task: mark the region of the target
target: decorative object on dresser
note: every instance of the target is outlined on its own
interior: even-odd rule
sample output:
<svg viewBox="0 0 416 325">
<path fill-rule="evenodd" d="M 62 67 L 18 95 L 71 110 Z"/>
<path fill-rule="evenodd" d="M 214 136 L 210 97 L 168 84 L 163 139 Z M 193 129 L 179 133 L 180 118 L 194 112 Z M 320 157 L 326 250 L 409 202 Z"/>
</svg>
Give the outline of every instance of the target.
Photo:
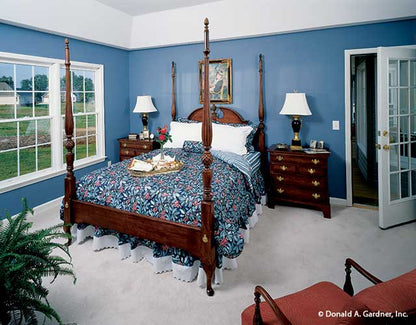
<svg viewBox="0 0 416 325">
<path fill-rule="evenodd" d="M 274 208 L 275 203 L 291 204 L 314 208 L 323 212 L 325 218 L 330 218 L 331 214 L 328 191 L 327 162 L 329 155 L 329 151 L 316 153 L 306 153 L 302 151 L 294 151 L 290 150 L 286 151 L 278 150 L 274 144 L 273 146 L 269 148 L 270 160 L 270 187 L 268 195 L 268 204 L 269 208 Z"/>
<path fill-rule="evenodd" d="M 118 139 L 119 143 L 119 157 L 120 161 L 131 158 L 150 151 L 159 148 L 159 144 L 155 141 L 124 138 Z"/>
<path fill-rule="evenodd" d="M 294 137 L 292 140 L 292 144 L 290 147 L 291 150 L 302 150 L 301 141 L 299 137 L 299 133 L 301 126 L 301 120 L 298 118 L 301 116 L 312 115 L 312 114 L 307 103 L 305 93 L 299 93 L 295 92 L 293 93 L 287 93 L 283 107 L 280 112 L 280 114 L 285 115 L 289 115 L 293 116 L 292 124 L 292 128 L 294 133 Z"/>
<path fill-rule="evenodd" d="M 141 113 L 142 115 L 143 131 L 142 130 L 143 138 L 144 139 L 149 139 L 149 131 L 147 127 L 148 123 L 148 113 L 155 112 L 158 110 L 155 107 L 152 102 L 151 96 L 137 96 L 137 99 L 135 107 L 133 111 L 133 113 Z"/>
</svg>

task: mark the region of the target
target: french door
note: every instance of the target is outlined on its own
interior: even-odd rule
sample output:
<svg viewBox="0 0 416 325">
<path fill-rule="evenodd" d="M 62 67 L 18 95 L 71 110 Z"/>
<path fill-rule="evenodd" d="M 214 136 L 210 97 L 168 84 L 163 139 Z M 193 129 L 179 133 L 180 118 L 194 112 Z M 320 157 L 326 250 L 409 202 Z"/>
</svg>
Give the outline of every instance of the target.
<svg viewBox="0 0 416 325">
<path fill-rule="evenodd" d="M 377 108 L 378 132 L 377 136 L 379 188 L 379 224 L 380 228 L 386 228 L 416 219 L 416 48 L 393 47 L 391 48 L 377 48 Z"/>
</svg>

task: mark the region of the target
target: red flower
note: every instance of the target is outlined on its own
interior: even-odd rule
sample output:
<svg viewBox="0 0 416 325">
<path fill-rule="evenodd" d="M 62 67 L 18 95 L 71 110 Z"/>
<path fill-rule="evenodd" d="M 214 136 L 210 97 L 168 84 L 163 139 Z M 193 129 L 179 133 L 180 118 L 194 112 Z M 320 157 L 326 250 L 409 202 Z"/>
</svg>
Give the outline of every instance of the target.
<svg viewBox="0 0 416 325">
<path fill-rule="evenodd" d="M 161 134 L 166 134 L 167 132 L 167 125 L 165 125 L 164 128 L 161 128 L 160 131 Z"/>
<path fill-rule="evenodd" d="M 158 140 L 164 141 L 165 139 L 165 135 L 164 134 L 160 134 L 158 138 L 160 139 Z"/>
</svg>

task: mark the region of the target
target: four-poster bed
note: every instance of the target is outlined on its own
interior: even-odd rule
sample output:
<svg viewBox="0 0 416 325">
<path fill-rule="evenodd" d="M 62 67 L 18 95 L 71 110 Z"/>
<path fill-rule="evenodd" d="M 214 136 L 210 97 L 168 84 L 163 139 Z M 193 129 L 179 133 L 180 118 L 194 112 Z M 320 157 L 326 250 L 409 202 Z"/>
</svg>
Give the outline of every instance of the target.
<svg viewBox="0 0 416 325">
<path fill-rule="evenodd" d="M 212 189 L 213 173 L 211 166 L 218 169 L 218 164 L 211 152 L 211 145 L 213 137 L 213 130 L 212 121 L 230 124 L 248 124 L 237 112 L 229 108 L 220 107 L 221 117 L 217 113 L 218 109 L 214 106 L 210 107 L 209 94 L 209 87 L 204 87 L 204 102 L 203 107 L 195 110 L 188 116 L 189 120 L 202 123 L 202 181 L 203 189 L 200 201 L 195 201 L 193 205 L 197 204 L 200 209 L 200 220 L 192 224 L 181 223 L 143 214 L 89 202 L 82 201 L 76 191 L 75 180 L 73 169 L 74 157 L 73 150 L 74 146 L 73 135 L 74 127 L 71 100 L 69 46 L 66 40 L 65 60 L 66 72 L 66 101 L 65 118 L 67 174 L 65 178 L 65 194 L 63 204 L 63 213 L 65 225 L 64 230 L 69 233 L 71 224 L 80 224 L 84 223 L 140 238 L 144 238 L 155 242 L 180 249 L 199 259 L 206 274 L 206 291 L 209 296 L 213 296 L 212 281 L 217 262 L 217 250 L 215 238 L 218 224 L 214 217 L 214 206 Z M 260 78 L 259 123 L 256 138 L 256 148 L 261 154 L 261 161 L 265 162 L 264 125 L 263 121 L 264 113 L 262 93 L 262 58 L 260 55 Z M 209 84 L 209 42 L 208 19 L 204 20 L 204 39 L 204 83 Z M 175 75 L 174 66 L 172 62 L 172 105 L 171 110 L 172 120 L 176 120 L 175 87 Z M 122 161 L 117 168 L 123 168 Z M 264 171 L 264 164 L 260 169 Z"/>
</svg>

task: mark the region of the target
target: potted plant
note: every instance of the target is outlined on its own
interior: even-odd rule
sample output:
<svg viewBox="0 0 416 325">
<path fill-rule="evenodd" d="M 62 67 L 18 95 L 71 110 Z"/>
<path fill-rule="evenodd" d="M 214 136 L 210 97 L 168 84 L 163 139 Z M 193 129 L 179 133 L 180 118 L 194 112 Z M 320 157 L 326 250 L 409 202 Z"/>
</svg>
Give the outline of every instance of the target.
<svg viewBox="0 0 416 325">
<path fill-rule="evenodd" d="M 5 325 L 10 324 L 38 324 L 37 317 L 39 312 L 49 319 L 53 318 L 61 324 L 60 318 L 56 311 L 51 307 L 47 299 L 48 291 L 43 285 L 43 277 L 48 276 L 52 277 L 51 284 L 60 275 L 68 275 L 76 279 L 73 271 L 68 248 L 65 244 L 60 244 L 57 240 L 67 239 L 68 235 L 62 231 L 62 225 L 58 225 L 45 229 L 31 231 L 32 224 L 26 220 L 27 213 L 33 211 L 28 208 L 25 198 L 23 201 L 23 209 L 17 217 L 12 218 L 6 213 L 8 222 L 0 221 L 0 323 Z M 69 260 L 57 255 L 51 255 L 56 250 L 62 250 Z"/>
</svg>

